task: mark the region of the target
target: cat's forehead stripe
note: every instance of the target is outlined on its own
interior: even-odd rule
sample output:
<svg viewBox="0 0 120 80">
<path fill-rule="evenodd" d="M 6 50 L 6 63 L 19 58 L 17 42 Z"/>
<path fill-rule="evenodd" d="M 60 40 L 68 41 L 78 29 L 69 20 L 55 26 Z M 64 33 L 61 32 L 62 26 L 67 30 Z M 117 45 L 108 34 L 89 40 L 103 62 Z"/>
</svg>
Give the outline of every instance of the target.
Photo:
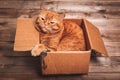
<svg viewBox="0 0 120 80">
<path fill-rule="evenodd" d="M 54 13 L 48 12 L 46 15 L 47 20 L 48 19 L 52 19 L 56 17 L 56 14 Z"/>
<path fill-rule="evenodd" d="M 52 15 L 48 13 L 47 15 L 46 13 L 46 18 L 49 19 L 53 18 L 53 15 Z"/>
</svg>

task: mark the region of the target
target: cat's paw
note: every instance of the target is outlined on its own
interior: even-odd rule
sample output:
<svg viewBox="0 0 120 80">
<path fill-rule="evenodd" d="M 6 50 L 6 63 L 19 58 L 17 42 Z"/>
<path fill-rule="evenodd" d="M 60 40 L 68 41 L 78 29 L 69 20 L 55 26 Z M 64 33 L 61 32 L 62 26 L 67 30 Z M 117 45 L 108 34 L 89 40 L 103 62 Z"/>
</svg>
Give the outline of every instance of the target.
<svg viewBox="0 0 120 80">
<path fill-rule="evenodd" d="M 47 50 L 45 46 L 42 44 L 39 44 L 35 45 L 35 46 L 31 51 L 31 55 L 34 56 L 38 56 L 42 53 L 40 52 Z"/>
</svg>

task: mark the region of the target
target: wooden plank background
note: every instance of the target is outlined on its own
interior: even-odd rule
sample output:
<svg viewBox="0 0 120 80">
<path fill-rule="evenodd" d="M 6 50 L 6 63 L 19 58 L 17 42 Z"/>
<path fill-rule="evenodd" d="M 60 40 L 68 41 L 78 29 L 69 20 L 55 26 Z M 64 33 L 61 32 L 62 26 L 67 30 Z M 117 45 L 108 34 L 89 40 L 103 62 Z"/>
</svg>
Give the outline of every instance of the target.
<svg viewBox="0 0 120 80">
<path fill-rule="evenodd" d="M 37 80 L 41 79 L 48 80 L 57 80 L 55 79 L 61 80 L 65 80 L 63 79 L 70 80 L 98 80 L 114 80 L 120 80 L 120 76 L 119 78 L 120 72 L 120 0 L 0 0 L 0 80 Z M 89 74 L 87 75 L 71 75 L 66 76 L 62 75 L 56 76 L 50 76 L 44 77 L 40 75 L 40 70 L 39 61 L 39 57 L 33 58 L 35 57 L 31 57 L 30 52 L 15 52 L 13 51 L 13 47 L 16 29 L 16 22 L 17 18 L 22 17 L 36 17 L 39 12 L 39 9 L 41 4 L 48 8 L 48 9 L 60 12 L 66 13 L 66 18 L 86 18 L 92 23 L 98 27 L 101 33 L 102 39 L 104 40 L 105 46 L 110 56 L 110 58 L 100 57 L 93 59 L 91 59 L 90 66 Z"/>
</svg>

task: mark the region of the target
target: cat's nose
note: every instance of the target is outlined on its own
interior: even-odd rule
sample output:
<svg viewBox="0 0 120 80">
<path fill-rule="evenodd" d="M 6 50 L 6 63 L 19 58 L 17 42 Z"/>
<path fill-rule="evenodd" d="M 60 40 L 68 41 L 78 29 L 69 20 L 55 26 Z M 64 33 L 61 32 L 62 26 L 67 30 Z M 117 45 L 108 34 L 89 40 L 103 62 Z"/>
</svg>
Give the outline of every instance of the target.
<svg viewBox="0 0 120 80">
<path fill-rule="evenodd" d="M 47 25 L 47 22 L 45 22 L 45 25 Z"/>
<path fill-rule="evenodd" d="M 48 25 L 48 21 L 45 21 L 44 24 L 47 25 Z"/>
</svg>

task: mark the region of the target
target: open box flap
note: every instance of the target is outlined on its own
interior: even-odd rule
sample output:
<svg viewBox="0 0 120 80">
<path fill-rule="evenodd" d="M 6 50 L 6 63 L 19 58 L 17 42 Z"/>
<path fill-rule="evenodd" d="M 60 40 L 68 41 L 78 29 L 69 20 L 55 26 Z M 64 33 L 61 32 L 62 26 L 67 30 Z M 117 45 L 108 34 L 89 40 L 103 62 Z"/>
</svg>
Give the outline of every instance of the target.
<svg viewBox="0 0 120 80">
<path fill-rule="evenodd" d="M 105 48 L 104 44 L 99 31 L 97 27 L 96 27 L 91 23 L 87 20 L 85 19 L 83 19 L 85 26 L 88 37 L 90 44 L 91 49 L 98 53 L 100 53 L 104 55 L 108 56 L 107 52 Z"/>
<path fill-rule="evenodd" d="M 39 32 L 34 28 L 33 21 L 35 19 L 25 18 L 18 18 L 17 21 L 17 26 L 15 40 L 14 47 L 14 51 L 27 51 L 32 49 L 35 45 L 39 43 Z"/>
</svg>

